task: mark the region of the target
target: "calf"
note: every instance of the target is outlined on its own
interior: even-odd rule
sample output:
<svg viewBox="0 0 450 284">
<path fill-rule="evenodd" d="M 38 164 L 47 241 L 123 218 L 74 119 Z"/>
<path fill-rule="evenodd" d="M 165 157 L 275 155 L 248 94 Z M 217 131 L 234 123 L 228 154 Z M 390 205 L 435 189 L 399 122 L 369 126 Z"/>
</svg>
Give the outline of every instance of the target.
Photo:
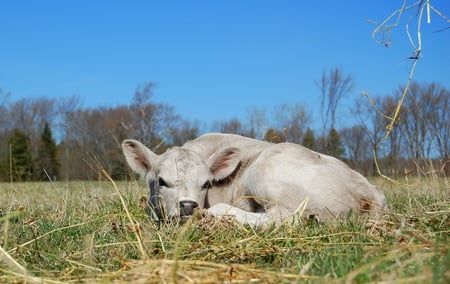
<svg viewBox="0 0 450 284">
<path fill-rule="evenodd" d="M 288 217 L 297 214 L 304 218 L 314 218 L 325 222 L 348 217 L 349 213 L 365 214 L 376 220 L 386 206 L 386 199 L 383 192 L 371 184 L 361 175 L 336 158 L 315 152 L 297 144 L 287 143 L 274 144 L 231 134 L 210 133 L 202 136 L 179 147 L 173 147 L 161 155 L 155 154 L 140 142 L 135 140 L 124 140 L 122 144 L 123 152 L 131 169 L 147 179 L 150 193 L 149 200 L 152 214 L 159 219 L 167 219 L 173 217 L 187 218 L 192 215 L 196 208 L 208 210 L 208 214 L 218 217 L 228 215 L 234 216 L 239 223 L 259 226 L 274 222 L 278 223 Z"/>
</svg>

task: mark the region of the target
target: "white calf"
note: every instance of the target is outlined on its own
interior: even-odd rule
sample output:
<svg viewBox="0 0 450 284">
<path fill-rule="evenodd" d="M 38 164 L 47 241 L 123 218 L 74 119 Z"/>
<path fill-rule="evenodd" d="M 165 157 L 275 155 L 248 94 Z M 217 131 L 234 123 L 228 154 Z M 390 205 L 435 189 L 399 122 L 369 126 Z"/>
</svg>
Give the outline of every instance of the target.
<svg viewBox="0 0 450 284">
<path fill-rule="evenodd" d="M 386 200 L 383 192 L 368 182 L 366 178 L 351 169 L 338 159 L 312 151 L 300 145 L 289 143 L 274 144 L 231 134 L 211 134 L 204 135 L 179 147 L 174 147 L 158 156 L 137 140 L 125 140 L 122 144 L 124 154 L 129 165 L 137 173 L 147 178 L 150 190 L 149 202 L 156 216 L 161 219 L 172 217 L 187 217 L 193 214 L 194 208 L 206 208 L 209 214 L 216 216 L 232 215 L 242 224 L 263 225 L 273 222 L 278 222 L 296 213 L 301 214 L 303 218 L 316 218 L 322 221 L 330 221 L 339 218 L 346 218 L 350 212 L 367 214 L 372 218 L 377 218 L 386 206 Z"/>
</svg>

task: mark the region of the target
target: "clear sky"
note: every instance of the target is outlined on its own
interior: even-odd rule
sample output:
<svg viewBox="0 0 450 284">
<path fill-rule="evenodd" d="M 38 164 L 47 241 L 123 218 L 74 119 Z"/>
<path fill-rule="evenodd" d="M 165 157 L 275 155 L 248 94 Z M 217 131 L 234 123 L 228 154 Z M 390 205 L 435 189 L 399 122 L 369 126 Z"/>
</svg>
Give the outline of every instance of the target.
<svg viewBox="0 0 450 284">
<path fill-rule="evenodd" d="M 416 10 L 406 13 L 400 25 L 393 30 L 390 48 L 377 44 L 370 37 L 375 26 L 366 20 L 382 21 L 402 5 L 402 0 L 335 1 L 261 1 L 242 0 L 174 1 L 24 1 L 11 1 L 0 1 L 0 88 L 11 93 L 11 100 L 43 96 L 52 98 L 76 94 L 80 96 L 85 107 L 110 106 L 129 103 L 137 87 L 151 81 L 156 83 L 154 100 L 174 106 L 177 113 L 188 119 L 209 122 L 234 118 L 246 119 L 249 107 L 267 108 L 270 112 L 273 106 L 285 103 L 302 103 L 317 115 L 319 91 L 316 84 L 325 68 L 340 67 L 355 79 L 356 85 L 352 97 L 360 96 L 362 89 L 374 95 L 388 94 L 407 81 L 412 61 L 407 59 L 415 48 L 408 41 L 405 24 L 409 23 L 412 38 L 416 39 Z M 450 28 L 450 24 L 432 13 L 431 24 L 422 23 L 422 57 L 413 78 L 420 82 L 438 82 L 450 89 Z M 445 15 L 450 16 L 450 1 L 430 1 Z M 347 121 L 343 114 L 340 120 Z"/>
</svg>

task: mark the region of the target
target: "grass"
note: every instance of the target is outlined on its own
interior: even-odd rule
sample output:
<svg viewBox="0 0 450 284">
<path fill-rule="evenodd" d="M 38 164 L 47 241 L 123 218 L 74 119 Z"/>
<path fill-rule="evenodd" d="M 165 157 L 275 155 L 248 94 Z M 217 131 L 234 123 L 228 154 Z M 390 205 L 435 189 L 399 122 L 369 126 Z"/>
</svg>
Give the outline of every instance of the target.
<svg viewBox="0 0 450 284">
<path fill-rule="evenodd" d="M 378 178 L 372 181 L 384 189 L 389 200 L 390 210 L 381 221 L 374 224 L 353 216 L 348 222 L 330 224 L 306 223 L 301 226 L 292 226 L 288 223 L 276 227 L 254 228 L 237 224 L 231 219 L 216 219 L 199 216 L 190 219 L 184 224 L 162 224 L 150 222 L 142 207 L 142 197 L 146 192 L 145 184 L 133 182 L 121 182 L 116 185 L 106 182 L 28 183 L 0 184 L 0 283 L 65 283 L 70 282 L 107 283 L 111 282 L 128 283 L 315 283 L 367 283 L 371 282 L 398 283 L 450 283 L 450 253 L 449 246 L 450 224 L 450 179 L 410 179 L 402 184 L 394 184 Z"/>
</svg>

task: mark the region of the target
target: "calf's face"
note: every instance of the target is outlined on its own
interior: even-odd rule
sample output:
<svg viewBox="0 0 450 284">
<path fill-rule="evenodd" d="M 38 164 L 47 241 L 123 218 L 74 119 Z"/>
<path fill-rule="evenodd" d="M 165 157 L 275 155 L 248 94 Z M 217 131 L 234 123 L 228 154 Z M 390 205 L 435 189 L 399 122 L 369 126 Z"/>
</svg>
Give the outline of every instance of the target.
<svg viewBox="0 0 450 284">
<path fill-rule="evenodd" d="M 149 187 L 149 203 L 151 207 L 151 213 L 158 219 L 168 219 L 174 217 L 178 217 L 185 218 L 191 216 L 196 208 L 204 208 L 207 192 L 212 183 L 227 177 L 234 171 L 239 162 L 237 149 L 232 148 L 213 154 L 208 157 L 203 158 L 197 153 L 191 150 L 175 147 L 160 155 L 155 154 L 140 142 L 135 140 L 125 140 L 122 144 L 123 152 L 128 163 L 134 171 L 147 179 Z"/>
<path fill-rule="evenodd" d="M 151 197 L 160 201 L 151 201 L 153 206 L 157 205 L 157 202 L 163 203 L 162 213 L 170 217 L 178 216 L 183 217 L 192 215 L 195 208 L 202 208 L 205 202 L 205 197 L 208 189 L 213 178 L 205 162 L 200 159 L 196 154 L 190 151 L 179 148 L 175 148 L 161 155 L 159 160 L 156 165 L 155 170 L 149 172 L 147 176 L 151 192 L 159 193 L 159 197 L 151 193 Z"/>
</svg>

